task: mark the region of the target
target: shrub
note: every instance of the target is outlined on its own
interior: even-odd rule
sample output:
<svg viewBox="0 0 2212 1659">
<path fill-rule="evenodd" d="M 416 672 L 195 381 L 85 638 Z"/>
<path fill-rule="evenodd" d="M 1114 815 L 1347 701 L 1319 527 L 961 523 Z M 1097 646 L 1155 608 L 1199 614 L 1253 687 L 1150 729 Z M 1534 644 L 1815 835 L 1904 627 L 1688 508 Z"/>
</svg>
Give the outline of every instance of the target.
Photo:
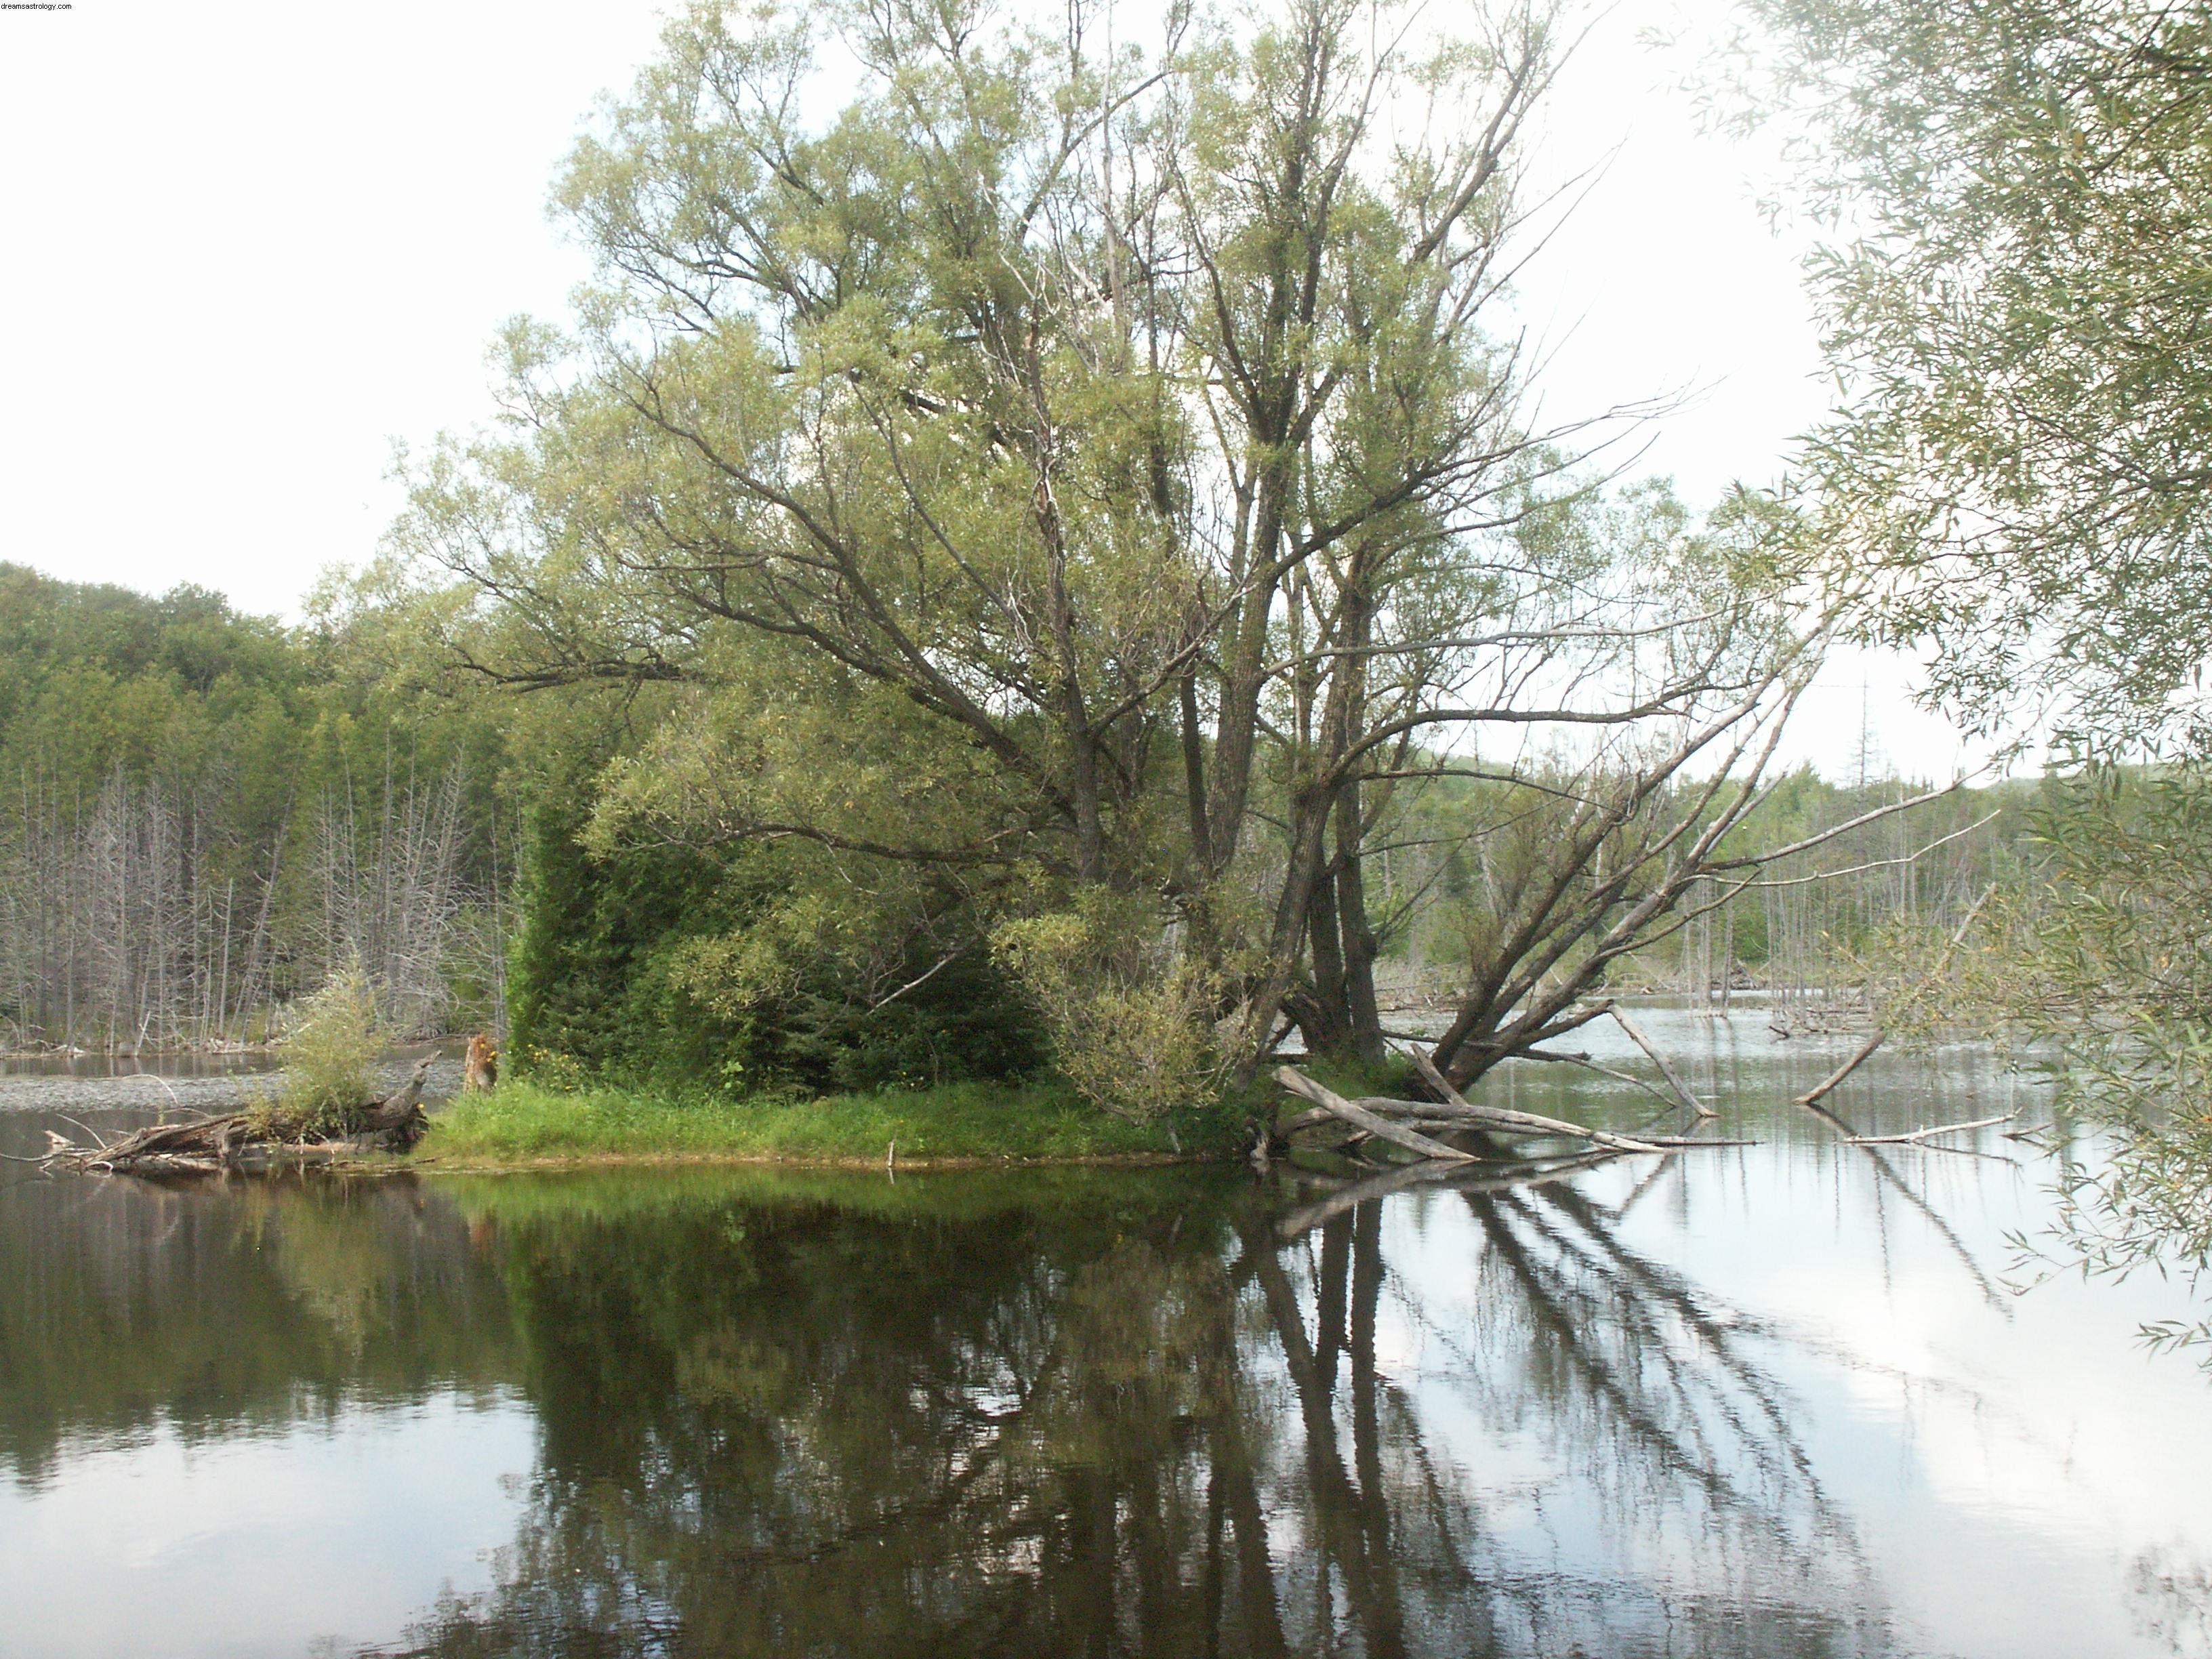
<svg viewBox="0 0 2212 1659">
<path fill-rule="evenodd" d="M 1220 987 L 1213 976 L 1175 951 L 1170 933 L 1141 909 L 1101 898 L 1080 911 L 1049 915 L 1009 924 L 996 935 L 997 953 L 1027 990 L 1043 1016 L 1060 1069 L 1086 1100 L 1132 1122 L 1145 1123 L 1172 1112 L 1201 1110 L 1218 1103 L 1228 1068 L 1213 1027 Z"/>
<path fill-rule="evenodd" d="M 335 974 L 321 988 L 299 1003 L 291 1028 L 282 1042 L 283 1076 L 270 1127 L 290 1139 L 309 1133 L 345 1133 L 372 1094 L 376 1061 L 384 1046 L 373 988 L 357 962 Z"/>
</svg>

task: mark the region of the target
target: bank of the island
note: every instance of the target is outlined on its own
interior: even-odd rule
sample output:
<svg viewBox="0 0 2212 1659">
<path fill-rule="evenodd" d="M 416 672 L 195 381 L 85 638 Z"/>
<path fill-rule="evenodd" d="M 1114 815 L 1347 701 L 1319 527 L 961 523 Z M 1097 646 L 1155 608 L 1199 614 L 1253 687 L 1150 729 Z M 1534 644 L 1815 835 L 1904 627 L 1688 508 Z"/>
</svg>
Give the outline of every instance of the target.
<svg viewBox="0 0 2212 1659">
<path fill-rule="evenodd" d="M 412 1160 L 445 1169 L 518 1169 L 583 1164 L 720 1161 L 907 1167 L 1002 1164 L 1151 1164 L 1231 1158 L 1249 1145 L 1254 1118 L 1300 1105 L 1264 1079 L 1203 1112 L 1179 1111 L 1139 1123 L 1102 1109 L 1057 1079 L 1023 1084 L 958 1082 L 923 1088 L 813 1097 L 788 1094 L 674 1097 L 643 1090 L 596 1086 L 559 1091 L 520 1079 L 484 1094 L 462 1095 L 431 1110 L 429 1127 Z M 1315 1066 L 1330 1085 L 1357 1094 L 1403 1092 L 1400 1067 Z"/>
<path fill-rule="evenodd" d="M 1225 1111 L 1139 1123 L 1099 1110 L 1068 1090 L 1048 1085 L 950 1084 L 927 1089 L 813 1097 L 785 1095 L 675 1099 L 638 1091 L 599 1087 L 563 1093 L 523 1082 L 506 1084 L 489 1094 L 462 1097 L 432 1114 L 431 1125 L 413 1160 L 450 1169 L 521 1169 L 580 1164 L 717 1161 L 917 1166 L 1006 1163 L 1151 1163 L 1222 1157 L 1233 1153 L 1239 1118 Z"/>
</svg>

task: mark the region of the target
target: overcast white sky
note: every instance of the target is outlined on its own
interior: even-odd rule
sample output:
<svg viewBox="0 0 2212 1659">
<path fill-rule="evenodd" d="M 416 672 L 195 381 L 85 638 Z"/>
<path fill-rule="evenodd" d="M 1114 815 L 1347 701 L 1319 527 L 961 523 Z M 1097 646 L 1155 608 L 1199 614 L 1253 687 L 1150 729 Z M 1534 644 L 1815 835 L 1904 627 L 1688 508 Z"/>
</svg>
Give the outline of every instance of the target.
<svg viewBox="0 0 2212 1659">
<path fill-rule="evenodd" d="M 247 0 L 78 0 L 70 11 L 0 13 L 0 556 L 64 576 L 159 590 L 193 581 L 254 610 L 289 613 L 324 567 L 366 559 L 397 503 L 386 475 L 394 439 L 418 443 L 489 414 L 484 348 L 500 321 L 520 310 L 556 315 L 586 266 L 543 213 L 551 173 L 597 92 L 623 84 L 653 49 L 663 7 L 646 0 L 395 0 L 370 10 Z M 1525 279 L 1525 315 L 1553 349 L 1543 385 L 1546 413 L 1557 419 L 1686 387 L 1698 395 L 1651 430 L 1640 469 L 1668 473 L 1701 505 L 1737 477 L 1763 483 L 1822 404 L 1816 354 L 1791 252 L 1755 210 L 1759 155 L 1700 137 L 1674 82 L 1685 63 L 1639 45 L 1642 30 L 1712 26 L 1722 0 L 1621 0 L 1573 63 L 1547 122 L 1544 165 L 1565 174 L 1613 155 L 1608 167 Z M 1901 663 L 1837 664 L 1800 720 L 1795 750 L 1836 777 L 1856 771 L 1862 726 L 1906 770 L 1948 775 L 1959 750 L 1947 726 L 1909 708 Z"/>
</svg>

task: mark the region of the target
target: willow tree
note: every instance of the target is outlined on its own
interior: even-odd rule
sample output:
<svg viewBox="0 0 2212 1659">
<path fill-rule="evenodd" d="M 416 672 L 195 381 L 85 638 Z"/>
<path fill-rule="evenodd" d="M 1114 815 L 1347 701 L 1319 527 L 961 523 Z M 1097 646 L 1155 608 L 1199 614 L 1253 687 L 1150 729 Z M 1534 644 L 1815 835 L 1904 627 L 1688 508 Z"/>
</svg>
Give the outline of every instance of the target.
<svg viewBox="0 0 2212 1659">
<path fill-rule="evenodd" d="M 2148 0 L 1755 0 L 1755 114 L 1789 112 L 1805 212 L 1824 234 L 1808 270 L 1843 398 L 1808 454 L 1807 481 L 1826 511 L 1821 531 L 1884 580 L 1888 604 L 1877 614 L 1888 638 L 1934 647 L 1934 691 L 1966 718 L 2001 730 L 2024 711 L 2089 749 L 2124 752 L 2199 720 L 2202 666 L 2212 651 L 2206 504 L 2212 496 L 2212 382 L 2206 371 L 2206 269 L 2212 254 L 2212 12 Z"/>
<path fill-rule="evenodd" d="M 510 438 L 443 452 L 422 471 L 398 545 L 465 578 L 475 599 L 452 635 L 469 666 L 510 685 L 665 679 L 690 701 L 608 785 L 601 830 L 804 843 L 961 910 L 1025 975 L 1062 1036 L 1141 1056 L 1193 1032 L 1192 1066 L 1250 1065 L 1289 1006 L 1317 1043 L 1378 1047 L 1363 860 L 1397 789 L 1471 766 L 1532 780 L 1570 809 L 1552 868 L 1479 972 L 1451 1048 L 1474 1070 L 1559 1030 L 1607 963 L 1664 927 L 1752 786 L 1713 762 L 1755 763 L 1823 624 L 1784 625 L 1788 582 L 1753 535 L 1698 532 L 1661 500 L 1639 511 L 1595 503 L 1571 433 L 1533 428 L 1518 346 L 1492 323 L 1524 228 L 1521 141 L 1559 60 L 1559 19 L 1547 0 L 1509 0 L 1443 39 L 1411 8 L 1304 0 L 1263 21 L 1214 24 L 1172 8 L 1149 50 L 1113 38 L 1110 9 L 1002 18 L 972 3 L 690 10 L 569 161 L 556 200 L 600 269 L 572 331 L 513 330 Z M 720 958 L 743 982 L 760 962 L 750 939 Z"/>
<path fill-rule="evenodd" d="M 2077 775 L 2049 793 L 2040 880 L 1992 896 L 1967 1000 L 1946 999 L 1943 1012 L 2022 1025 L 2065 1047 L 2067 1101 L 2130 1131 L 2113 1179 L 2079 1187 L 2092 1257 L 2125 1266 L 2165 1243 L 2201 1269 L 2212 1256 L 2205 1199 L 2212 1155 L 2212 962 L 2199 875 L 2212 854 L 2212 730 L 2203 692 L 2212 631 L 2212 398 L 2206 303 L 2212 239 L 2212 10 L 2142 0 L 1757 0 L 1759 110 L 1799 119 L 1804 204 L 1830 234 L 1810 267 L 1843 400 L 1809 450 L 1802 493 L 1809 523 L 1878 588 L 1877 632 L 1928 651 L 1934 696 L 1968 721 L 2014 738 L 2045 736 Z"/>
</svg>

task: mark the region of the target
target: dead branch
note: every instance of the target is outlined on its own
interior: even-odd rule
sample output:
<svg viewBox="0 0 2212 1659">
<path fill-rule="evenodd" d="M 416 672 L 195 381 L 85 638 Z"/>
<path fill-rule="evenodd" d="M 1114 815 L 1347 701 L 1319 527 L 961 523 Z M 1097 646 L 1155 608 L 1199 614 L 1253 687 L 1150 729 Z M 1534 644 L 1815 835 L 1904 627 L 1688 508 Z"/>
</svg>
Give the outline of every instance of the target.
<svg viewBox="0 0 2212 1659">
<path fill-rule="evenodd" d="M 1561 1121 L 1468 1103 L 1434 1062 L 1431 1054 L 1423 1053 L 1417 1045 L 1408 1045 L 1407 1054 L 1425 1081 L 1458 1114 L 1468 1114 L 1492 1127 L 1568 1135 L 1622 1152 L 1655 1151 L 1657 1143 L 1614 1136 Z"/>
<path fill-rule="evenodd" d="M 1279 1067 L 1275 1076 L 1284 1087 L 1322 1108 L 1322 1116 L 1309 1114 L 1284 1127 L 1285 1132 L 1314 1126 L 1333 1116 L 1376 1137 L 1428 1157 L 1467 1160 L 1472 1155 L 1447 1147 L 1437 1152 L 1425 1150 L 1443 1145 L 1408 1126 L 1419 1123 L 1573 1139 L 1619 1152 L 1654 1152 L 1664 1150 L 1655 1143 L 1624 1137 L 1539 1115 L 1471 1103 L 1450 1091 L 1450 1098 L 1443 1102 L 1415 1102 L 1370 1097 L 1356 1103 L 1346 1101 L 1291 1066 Z"/>
<path fill-rule="evenodd" d="M 49 1152 L 37 1162 L 48 1168 L 118 1173 L 167 1170 L 209 1172 L 289 1162 L 329 1163 L 368 1152 L 407 1152 L 417 1143 L 428 1126 L 421 1103 L 432 1061 L 426 1058 L 418 1064 L 408 1083 L 391 1096 L 373 1099 L 349 1115 L 346 1132 L 314 1139 L 287 1140 L 258 1114 L 244 1110 L 187 1122 L 149 1125 L 114 1139 L 82 1146 L 48 1131 Z"/>
<path fill-rule="evenodd" d="M 1596 1064 L 1584 1053 L 1528 1049 L 1522 1052 L 1516 1058 L 1547 1062 L 1565 1063 L 1583 1067 L 1612 1079 L 1631 1085 L 1670 1107 L 1677 1103 L 1674 1097 L 1636 1075 Z"/>
<path fill-rule="evenodd" d="M 1812 1090 L 1794 1098 L 1793 1103 L 1807 1107 L 1813 1106 L 1837 1087 L 1882 1044 L 1887 1035 L 1886 1030 L 1878 1030 L 1859 1049 Z"/>
<path fill-rule="evenodd" d="M 1442 1144 L 1408 1128 L 1403 1127 L 1339 1096 L 1293 1067 L 1284 1065 L 1276 1071 L 1275 1077 L 1284 1088 L 1310 1101 L 1326 1112 L 1378 1139 L 1395 1144 L 1425 1158 L 1465 1162 L 1474 1161 L 1473 1155 Z"/>
<path fill-rule="evenodd" d="M 1794 1099 L 1794 1103 L 1810 1108 L 1834 1089 L 1880 1047 L 1887 1036 L 1886 1029 L 1878 1029 L 1861 1048 L 1813 1090 Z M 1914 994 L 1918 994 L 1947 969 L 1952 957 L 1960 948 L 1978 914 L 1996 889 L 1993 883 L 1970 905 L 1933 967 L 1922 979 Z"/>
<path fill-rule="evenodd" d="M 1608 1004 L 1607 1011 L 1622 1030 L 1654 1062 L 1685 1105 L 1698 1118 L 1717 1116 L 1717 1113 L 1700 1101 L 1692 1094 L 1659 1049 L 1617 1004 Z"/>
<path fill-rule="evenodd" d="M 1917 1144 L 1933 1137 L 1988 1127 L 2012 1121 L 2019 1115 L 2016 1112 L 1979 1120 L 1931 1127 L 1908 1133 L 1886 1135 L 1850 1137 L 1849 1145 Z"/>
</svg>

